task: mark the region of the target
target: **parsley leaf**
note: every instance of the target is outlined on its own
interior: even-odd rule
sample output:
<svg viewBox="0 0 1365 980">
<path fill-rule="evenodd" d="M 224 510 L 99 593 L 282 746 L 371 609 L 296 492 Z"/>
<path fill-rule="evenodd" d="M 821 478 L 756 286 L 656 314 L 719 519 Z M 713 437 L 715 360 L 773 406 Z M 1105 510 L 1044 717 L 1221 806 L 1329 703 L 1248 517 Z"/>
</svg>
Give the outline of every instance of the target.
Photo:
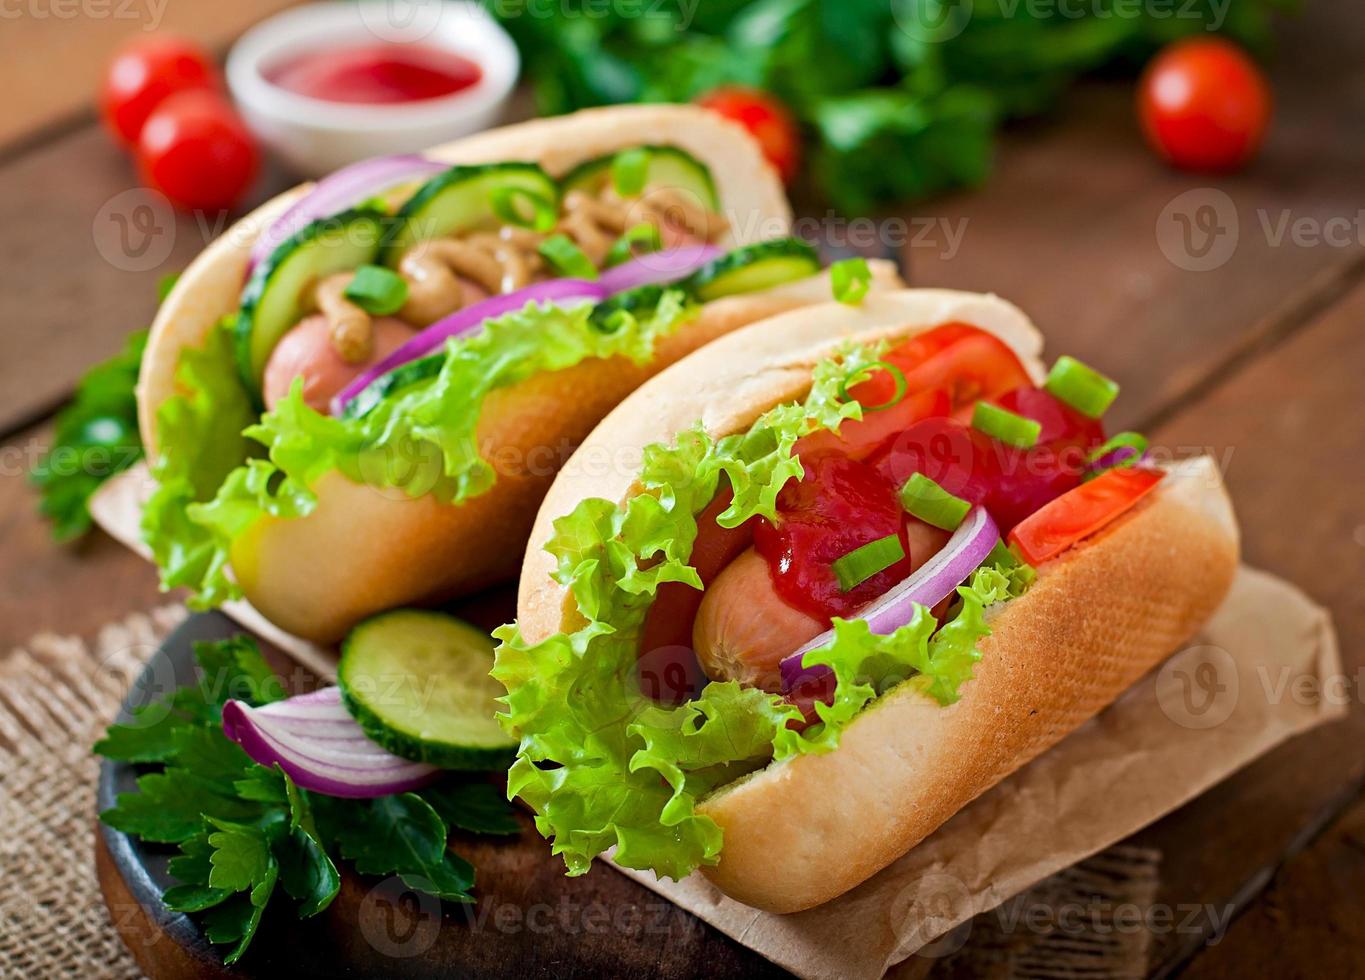
<svg viewBox="0 0 1365 980">
<path fill-rule="evenodd" d="M 211 943 L 230 946 L 223 961 L 234 964 L 247 950 L 272 897 L 280 890 L 292 900 L 299 918 L 315 917 L 330 905 L 341 889 L 337 858 L 350 859 L 361 874 L 399 875 L 407 886 L 450 901 L 471 902 L 475 868 L 446 846 L 450 826 L 481 833 L 508 834 L 520 830 L 509 805 L 491 784 L 455 781 L 426 788 L 421 793 L 371 799 L 342 799 L 304 792 L 281 770 L 258 765 L 222 732 L 221 706 L 232 697 L 258 706 L 285 696 L 253 639 L 240 636 L 194 646 L 200 674 L 196 682 L 136 711 L 129 722 L 111 726 L 95 750 L 109 759 L 162 767 L 139 777 L 138 792 L 120 794 L 114 806 L 99 816 L 108 825 L 152 843 L 179 845 L 167 868 L 177 882 L 162 897 L 172 910 L 203 915 L 203 931 Z"/>
</svg>

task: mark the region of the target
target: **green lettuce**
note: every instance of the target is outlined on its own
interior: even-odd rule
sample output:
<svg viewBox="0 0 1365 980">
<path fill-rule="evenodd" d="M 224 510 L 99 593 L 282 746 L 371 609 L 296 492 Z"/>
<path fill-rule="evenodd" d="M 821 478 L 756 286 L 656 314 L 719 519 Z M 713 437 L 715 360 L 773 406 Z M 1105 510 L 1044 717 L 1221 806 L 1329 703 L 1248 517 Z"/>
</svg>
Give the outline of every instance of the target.
<svg viewBox="0 0 1365 980">
<path fill-rule="evenodd" d="M 756 515 L 775 516 L 777 493 L 803 471 L 792 449 L 800 436 L 861 417 L 861 407 L 843 396 L 849 383 L 882 353 L 879 348 L 853 347 L 817 365 L 805 402 L 777 406 L 760 417 L 747 431 L 716 440 L 699 427 L 682 432 L 672 444 L 646 447 L 637 493 L 623 505 L 589 498 L 556 522 L 547 549 L 556 559 L 555 579 L 570 590 L 583 626 L 531 644 L 514 623 L 500 628 L 493 676 L 507 687 L 499 722 L 522 741 L 508 779 L 508 796 L 519 796 L 533 808 L 538 829 L 574 875 L 587 872 L 594 857 L 614 846 L 617 864 L 679 878 L 719 859 L 721 829 L 695 806 L 710 791 L 776 759 L 835 748 L 841 731 L 872 699 L 906 678 L 942 703 L 950 703 L 973 669 L 980 639 L 989 632 L 982 611 L 1022 587 L 1010 573 L 988 563 L 958 590 L 958 611 L 940 630 L 926 608 L 890 636 L 874 636 L 863 622 L 836 620 L 832 643 L 805 656 L 806 664 L 828 664 L 838 681 L 832 705 L 819 707 L 820 721 L 801 733 L 788 726 L 801 712 L 778 696 L 728 683 L 709 683 L 698 698 L 674 709 L 658 705 L 641 690 L 636 674 L 637 651 L 644 618 L 660 584 L 679 581 L 701 589 L 698 573 L 687 563 L 697 532 L 696 515 L 714 498 L 723 478 L 734 491 L 734 500 L 717 522 L 731 528 Z"/>
<path fill-rule="evenodd" d="M 438 373 L 390 395 L 360 418 L 340 419 L 317 412 L 304 402 L 301 381 L 271 410 L 258 417 L 234 370 L 229 323 L 216 330 L 205 349 L 184 352 L 177 379 L 183 392 L 168 399 L 158 412 L 159 456 L 152 468 L 160 486 L 144 514 L 143 533 L 159 563 L 165 587 L 187 586 L 196 591 L 195 607 L 213 606 L 241 594 L 228 575 L 228 548 L 243 531 L 265 516 L 288 519 L 308 515 L 316 505 L 315 483 L 325 474 L 336 470 L 353 482 L 458 503 L 486 492 L 496 481 L 496 470 L 478 451 L 476 429 L 487 394 L 542 372 L 563 370 L 589 358 L 625 357 L 639 364 L 649 360 L 659 339 L 672 333 L 696 312 L 680 290 L 667 290 L 648 316 L 618 312 L 604 325 L 587 305 L 567 309 L 534 303 L 489 322 L 477 335 L 448 341 Z"/>
</svg>

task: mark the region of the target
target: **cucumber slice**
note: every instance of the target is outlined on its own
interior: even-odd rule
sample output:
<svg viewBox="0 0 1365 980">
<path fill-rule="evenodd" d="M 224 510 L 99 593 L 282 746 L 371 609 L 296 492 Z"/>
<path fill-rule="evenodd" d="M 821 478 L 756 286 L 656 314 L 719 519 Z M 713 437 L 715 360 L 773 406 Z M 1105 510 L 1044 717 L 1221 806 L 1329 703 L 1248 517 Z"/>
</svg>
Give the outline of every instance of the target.
<svg viewBox="0 0 1365 980">
<path fill-rule="evenodd" d="M 684 151 L 672 146 L 651 145 L 640 148 L 650 152 L 645 181 L 646 187 L 668 186 L 691 192 L 712 211 L 719 211 L 721 204 L 709 169 L 694 157 Z M 610 178 L 610 169 L 615 153 L 588 161 L 574 168 L 561 179 L 560 183 L 565 192 L 576 188 L 592 192 L 600 191 Z"/>
<path fill-rule="evenodd" d="M 821 271 L 818 256 L 813 246 L 797 239 L 787 238 L 768 241 L 735 249 L 693 273 L 683 284 L 699 301 L 707 302 L 726 296 L 756 291 L 813 275 Z"/>
<path fill-rule="evenodd" d="M 362 207 L 312 222 L 279 245 L 253 272 L 243 292 L 235 328 L 234 342 L 239 371 L 249 391 L 259 399 L 261 379 L 267 362 L 280 338 L 302 318 L 307 291 L 326 276 L 374 262 L 384 233 L 385 213 Z"/>
<path fill-rule="evenodd" d="M 399 210 L 384 242 L 382 260 L 387 266 L 396 267 L 406 249 L 417 242 L 443 237 L 485 224 L 495 219 L 492 202 L 494 193 L 499 188 L 525 190 L 558 206 L 559 186 L 535 163 L 507 162 L 481 165 L 455 166 L 426 182 Z"/>
<path fill-rule="evenodd" d="M 446 356 L 444 350 L 438 353 L 427 355 L 401 365 L 376 379 L 346 404 L 341 417 L 347 420 L 363 417 L 375 409 L 378 405 L 391 396 L 414 384 L 434 378 L 440 371 L 445 362 Z"/>
<path fill-rule="evenodd" d="M 396 755 L 453 770 L 503 770 L 513 761 L 517 740 L 505 734 L 493 716 L 498 709 L 494 699 L 504 694 L 502 685 L 487 675 L 493 664 L 493 642 L 485 632 L 447 614 L 417 610 L 398 610 L 376 616 L 356 626 L 343 644 L 337 677 L 344 703 L 368 737 Z"/>
</svg>

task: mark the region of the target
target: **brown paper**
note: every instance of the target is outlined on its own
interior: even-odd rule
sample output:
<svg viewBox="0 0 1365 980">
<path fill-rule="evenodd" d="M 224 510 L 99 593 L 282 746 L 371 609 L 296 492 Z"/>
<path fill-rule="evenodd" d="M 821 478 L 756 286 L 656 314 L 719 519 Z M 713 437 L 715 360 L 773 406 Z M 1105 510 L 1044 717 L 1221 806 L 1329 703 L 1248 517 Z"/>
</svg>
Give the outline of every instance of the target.
<svg viewBox="0 0 1365 980">
<path fill-rule="evenodd" d="M 1228 598 L 1197 638 L 1132 688 L 1120 700 L 1047 753 L 976 800 L 915 849 L 859 887 L 817 909 L 784 917 L 761 912 L 726 898 L 698 874 L 676 884 L 647 872 L 621 871 L 800 977 L 845 979 L 876 978 L 944 932 L 1155 821 L 1289 737 L 1345 714 L 1345 704 L 1303 692 L 1330 692 L 1342 669 L 1330 616 L 1293 587 L 1268 574 L 1243 567 Z M 137 516 L 151 480 L 140 466 L 107 483 L 91 506 L 96 519 L 111 535 L 139 550 Z M 281 632 L 243 601 L 223 607 L 236 620 L 283 648 L 324 677 L 335 674 L 334 654 Z"/>
<path fill-rule="evenodd" d="M 1291 736 L 1345 714 L 1345 704 L 1303 692 L 1331 692 L 1329 679 L 1342 674 L 1336 639 L 1328 614 L 1287 582 L 1243 566 L 1226 601 L 1194 641 L 1129 690 L 1120 700 L 1038 759 L 973 802 L 915 849 L 856 889 L 814 910 L 785 916 L 761 912 L 726 898 L 697 873 L 677 884 L 646 872 L 618 869 L 801 978 L 877 978 L 929 942 L 978 913 L 993 908 L 1042 879 L 1122 839 L 1173 810 Z"/>
</svg>

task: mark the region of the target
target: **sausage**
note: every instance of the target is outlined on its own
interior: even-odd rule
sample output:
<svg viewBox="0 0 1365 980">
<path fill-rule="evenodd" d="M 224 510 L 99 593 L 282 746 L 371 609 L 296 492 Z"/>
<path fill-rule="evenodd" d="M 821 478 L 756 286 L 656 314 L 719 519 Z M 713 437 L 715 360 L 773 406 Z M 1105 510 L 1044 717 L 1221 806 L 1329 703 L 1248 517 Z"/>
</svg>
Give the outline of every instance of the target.
<svg viewBox="0 0 1365 980">
<path fill-rule="evenodd" d="M 827 629 L 829 624 L 789 605 L 776 591 L 767 560 L 750 547 L 721 572 L 704 596 L 694 625 L 692 645 L 707 676 L 716 680 L 733 680 L 774 692 L 782 691 L 779 665 L 781 660 Z M 917 569 L 945 545 L 950 534 L 916 519 L 906 521 L 912 569 Z"/>
<path fill-rule="evenodd" d="M 304 378 L 304 401 L 318 411 L 327 414 L 331 398 L 367 368 L 391 353 L 414 335 L 415 331 L 400 320 L 390 317 L 375 317 L 372 324 L 372 344 L 369 358 L 361 363 L 351 363 L 342 357 L 333 344 L 332 325 L 324 314 L 307 316 L 282 337 L 267 362 L 262 383 L 265 404 L 269 410 L 286 396 L 295 377 Z"/>
<path fill-rule="evenodd" d="M 714 680 L 734 680 L 771 691 L 781 690 L 780 661 L 827 628 L 827 624 L 789 605 L 775 591 L 767 561 L 750 547 L 722 572 L 704 595 L 693 629 L 693 646 L 705 673 Z"/>
</svg>

